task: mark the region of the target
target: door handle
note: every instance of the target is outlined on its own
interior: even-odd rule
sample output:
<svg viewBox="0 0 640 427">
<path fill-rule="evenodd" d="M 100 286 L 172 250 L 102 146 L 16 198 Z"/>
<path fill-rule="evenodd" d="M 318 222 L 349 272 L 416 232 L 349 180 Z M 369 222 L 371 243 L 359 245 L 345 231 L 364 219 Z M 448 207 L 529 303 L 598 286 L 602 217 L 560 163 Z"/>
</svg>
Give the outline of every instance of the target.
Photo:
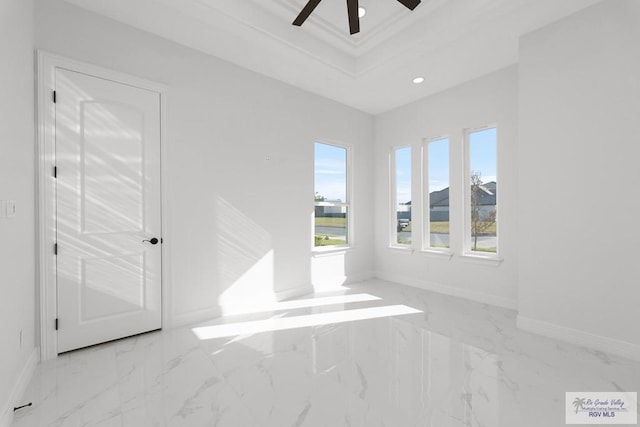
<svg viewBox="0 0 640 427">
<path fill-rule="evenodd" d="M 159 241 L 160 240 L 154 237 L 148 240 L 142 240 L 142 242 L 148 242 L 152 244 L 152 245 L 156 245 Z"/>
</svg>

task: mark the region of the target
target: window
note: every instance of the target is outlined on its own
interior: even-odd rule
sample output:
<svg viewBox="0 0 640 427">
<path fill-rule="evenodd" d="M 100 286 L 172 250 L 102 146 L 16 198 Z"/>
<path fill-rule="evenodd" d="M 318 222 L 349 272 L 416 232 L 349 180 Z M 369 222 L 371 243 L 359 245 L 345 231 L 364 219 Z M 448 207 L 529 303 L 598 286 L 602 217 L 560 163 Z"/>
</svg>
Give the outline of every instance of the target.
<svg viewBox="0 0 640 427">
<path fill-rule="evenodd" d="M 350 244 L 349 227 L 349 195 L 348 176 L 349 152 L 348 148 L 316 142 L 314 147 L 315 153 L 315 174 L 314 178 L 315 186 L 314 233 L 314 247 L 335 246 L 344 246 Z"/>
<path fill-rule="evenodd" d="M 412 193 L 411 181 L 412 177 L 411 164 L 411 147 L 403 147 L 394 149 L 393 154 L 393 176 L 392 198 L 395 207 L 392 216 L 392 245 L 400 245 L 407 246 L 412 244 L 412 207 L 411 203 Z"/>
<path fill-rule="evenodd" d="M 429 249 L 437 249 L 450 248 L 450 221 L 450 197 L 449 141 L 447 137 L 438 139 L 428 140 L 423 148 L 424 162 L 426 166 L 425 175 L 425 204 L 424 208 L 425 216 L 425 231 L 424 248 Z"/>
<path fill-rule="evenodd" d="M 466 197 L 466 233 L 467 241 L 466 248 L 472 252 L 497 253 L 498 244 L 497 231 L 497 129 L 493 127 L 467 131 L 467 165 L 466 178 L 467 182 Z"/>
</svg>

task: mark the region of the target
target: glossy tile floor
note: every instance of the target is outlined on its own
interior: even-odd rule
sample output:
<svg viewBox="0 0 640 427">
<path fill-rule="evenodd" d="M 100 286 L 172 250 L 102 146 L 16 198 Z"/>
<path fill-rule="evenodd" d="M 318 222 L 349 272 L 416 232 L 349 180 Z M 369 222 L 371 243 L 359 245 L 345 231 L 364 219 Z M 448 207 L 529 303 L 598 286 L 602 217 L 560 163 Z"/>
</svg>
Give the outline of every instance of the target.
<svg viewBox="0 0 640 427">
<path fill-rule="evenodd" d="M 25 397 L 35 405 L 18 413 L 13 426 L 272 426 L 276 427 L 305 426 L 553 427 L 565 425 L 565 391 L 640 391 L 640 364 L 516 330 L 515 312 L 375 280 L 348 287 L 345 291 L 302 298 L 281 303 L 272 311 L 220 319 L 196 326 L 152 333 L 70 353 L 39 366 Z"/>
</svg>

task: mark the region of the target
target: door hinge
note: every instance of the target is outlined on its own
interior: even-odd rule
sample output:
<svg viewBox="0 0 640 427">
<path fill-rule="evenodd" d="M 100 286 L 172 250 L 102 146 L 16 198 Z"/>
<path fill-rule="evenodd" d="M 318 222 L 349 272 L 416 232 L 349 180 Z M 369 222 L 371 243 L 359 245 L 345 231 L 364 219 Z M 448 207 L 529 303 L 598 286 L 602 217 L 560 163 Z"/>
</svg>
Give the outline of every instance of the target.
<svg viewBox="0 0 640 427">
<path fill-rule="evenodd" d="M 57 255 L 58 253 L 58 244 L 56 243 L 54 243 L 54 255 Z"/>
<path fill-rule="evenodd" d="M 57 178 L 57 166 L 54 166 L 53 169 L 53 177 L 56 178 Z"/>
<path fill-rule="evenodd" d="M 53 103 L 56 103 L 57 101 L 57 94 L 55 90 L 54 90 L 52 94 L 52 99 Z"/>
<path fill-rule="evenodd" d="M 59 328 L 59 320 L 57 317 L 55 320 L 55 330 L 57 331 Z"/>
</svg>

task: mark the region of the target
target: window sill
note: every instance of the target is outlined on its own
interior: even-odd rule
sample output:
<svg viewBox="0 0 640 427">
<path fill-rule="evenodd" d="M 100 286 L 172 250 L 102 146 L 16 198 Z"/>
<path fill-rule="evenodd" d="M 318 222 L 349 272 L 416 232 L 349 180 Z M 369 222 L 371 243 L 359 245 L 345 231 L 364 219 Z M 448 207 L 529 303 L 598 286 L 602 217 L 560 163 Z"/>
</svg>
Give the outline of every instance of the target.
<svg viewBox="0 0 640 427">
<path fill-rule="evenodd" d="M 466 253 L 461 255 L 461 259 L 466 262 L 482 265 L 486 265 L 495 266 L 495 267 L 500 266 L 504 259 L 496 255 L 488 255 L 476 253 Z"/>
<path fill-rule="evenodd" d="M 422 249 L 421 253 L 422 255 L 429 258 L 433 258 L 449 260 L 453 257 L 454 253 L 453 251 L 449 250 Z"/>
<path fill-rule="evenodd" d="M 324 247 L 314 247 L 312 250 L 312 257 L 318 257 L 336 255 L 342 254 L 353 250 L 353 246 L 326 246 Z"/>
<path fill-rule="evenodd" d="M 408 246 L 389 246 L 388 248 L 390 251 L 410 255 L 414 253 L 414 249 L 412 247 Z"/>
</svg>

